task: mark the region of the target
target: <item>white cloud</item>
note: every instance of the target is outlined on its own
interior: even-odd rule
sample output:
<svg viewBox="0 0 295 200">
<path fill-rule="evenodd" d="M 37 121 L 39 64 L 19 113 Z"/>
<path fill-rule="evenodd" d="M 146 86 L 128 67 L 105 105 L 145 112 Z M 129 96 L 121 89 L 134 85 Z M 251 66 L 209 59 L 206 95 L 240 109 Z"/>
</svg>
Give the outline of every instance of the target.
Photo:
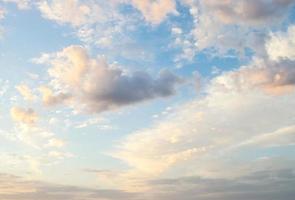
<svg viewBox="0 0 295 200">
<path fill-rule="evenodd" d="M 287 32 L 279 32 L 273 33 L 270 35 L 270 39 L 266 42 L 266 49 L 269 56 L 272 60 L 278 61 L 282 59 L 286 59 L 295 60 L 295 25 L 291 25 L 290 27 L 289 25 Z"/>
</svg>

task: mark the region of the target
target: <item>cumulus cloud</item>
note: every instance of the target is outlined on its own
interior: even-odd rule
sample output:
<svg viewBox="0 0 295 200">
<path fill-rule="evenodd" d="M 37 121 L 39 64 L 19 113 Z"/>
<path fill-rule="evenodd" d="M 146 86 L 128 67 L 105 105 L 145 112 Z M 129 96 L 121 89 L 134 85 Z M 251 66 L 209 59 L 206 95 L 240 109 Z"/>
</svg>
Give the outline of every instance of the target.
<svg viewBox="0 0 295 200">
<path fill-rule="evenodd" d="M 160 0 L 156 1 L 150 0 L 131 0 L 132 5 L 140 11 L 143 15 L 146 21 L 147 21 L 153 24 L 158 24 L 162 22 L 169 14 L 173 14 L 177 13 L 176 8 L 176 2 L 173 0 Z"/>
<path fill-rule="evenodd" d="M 38 116 L 36 112 L 32 109 L 31 108 L 27 109 L 24 109 L 20 107 L 12 107 L 10 111 L 11 116 L 15 121 L 27 124 L 33 124 L 38 120 Z"/>
<path fill-rule="evenodd" d="M 68 99 L 69 104 L 74 103 L 78 103 L 80 107 L 85 107 L 87 111 L 96 112 L 100 112 L 138 103 L 151 99 L 167 97 L 174 94 L 177 86 L 182 82 L 180 78 L 172 73 L 166 70 L 161 71 L 156 79 L 144 71 L 137 71 L 131 74 L 115 66 L 108 64 L 105 58 L 101 57 L 95 58 L 90 57 L 86 49 L 80 46 L 70 46 L 53 55 L 46 63 L 50 65 L 48 73 L 51 78 L 51 82 L 55 87 L 58 94 L 54 95 L 51 89 L 41 88 L 43 99 L 46 104 L 54 104 Z"/>
<path fill-rule="evenodd" d="M 272 33 L 269 40 L 267 41 L 266 45 L 266 49 L 270 59 L 277 61 L 282 59 L 286 59 L 295 60 L 295 25 L 291 25 L 290 27 L 289 25 L 287 32 L 280 32 Z"/>
</svg>

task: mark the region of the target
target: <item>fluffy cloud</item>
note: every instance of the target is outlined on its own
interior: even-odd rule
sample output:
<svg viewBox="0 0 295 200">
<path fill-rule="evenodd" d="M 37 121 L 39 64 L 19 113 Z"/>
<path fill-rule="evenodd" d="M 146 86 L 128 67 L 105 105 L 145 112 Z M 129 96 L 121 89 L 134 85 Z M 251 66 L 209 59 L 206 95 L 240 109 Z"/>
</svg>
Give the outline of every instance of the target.
<svg viewBox="0 0 295 200">
<path fill-rule="evenodd" d="M 108 64 L 104 57 L 93 58 L 89 57 L 86 49 L 80 46 L 70 46 L 51 56 L 46 63 L 50 65 L 48 72 L 51 78 L 51 82 L 57 91 L 56 96 L 50 89 L 42 88 L 43 98 L 46 104 L 52 104 L 61 101 L 66 101 L 70 104 L 79 104 L 79 108 L 84 107 L 87 111 L 94 112 L 100 112 L 117 108 L 157 98 L 161 98 L 170 96 L 174 94 L 176 88 L 181 82 L 180 78 L 168 71 L 161 71 L 157 78 L 153 78 L 145 72 L 141 71 L 137 71 L 131 74 L 126 72 L 115 66 Z"/>
<path fill-rule="evenodd" d="M 272 33 L 269 40 L 267 41 L 266 45 L 266 49 L 270 59 L 277 61 L 281 59 L 286 59 L 295 60 L 295 26 L 294 25 L 290 26 L 289 25 L 287 32 L 282 32 Z"/>
<path fill-rule="evenodd" d="M 131 0 L 132 5 L 136 8 L 142 13 L 146 20 L 147 21 L 153 24 L 158 24 L 162 22 L 169 14 L 177 13 L 176 8 L 176 2 L 173 0 L 160 0 L 156 1 L 150 0 Z"/>
<path fill-rule="evenodd" d="M 18 107 L 12 107 L 10 111 L 11 116 L 15 121 L 27 124 L 34 124 L 38 119 L 37 113 L 32 109 L 31 108 L 27 109 L 28 110 Z"/>
</svg>

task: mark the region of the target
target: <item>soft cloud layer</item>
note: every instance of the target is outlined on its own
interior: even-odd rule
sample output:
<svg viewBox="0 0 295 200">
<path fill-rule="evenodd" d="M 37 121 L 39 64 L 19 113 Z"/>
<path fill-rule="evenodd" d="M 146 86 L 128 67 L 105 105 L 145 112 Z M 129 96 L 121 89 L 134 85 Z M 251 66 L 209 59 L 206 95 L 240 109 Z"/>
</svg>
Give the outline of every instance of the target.
<svg viewBox="0 0 295 200">
<path fill-rule="evenodd" d="M 107 190 L 91 189 L 69 186 L 60 185 L 34 181 L 27 181 L 20 177 L 7 174 L 0 174 L 0 199 L 11 200 L 29 200 L 33 199 L 52 200 L 62 200 L 66 199 L 77 200 L 86 200 L 84 199 L 93 200 L 102 200 L 109 199 L 116 200 L 114 199 L 120 200 L 124 199 L 128 200 L 133 199 L 142 199 L 140 198 L 136 198 L 136 194 L 128 193 L 123 191 L 115 190 Z"/>
<path fill-rule="evenodd" d="M 92 189 L 47 183 L 43 182 L 29 181 L 17 176 L 6 174 L 0 174 L 0 198 L 8 200 L 28 200 L 33 199 L 56 200 L 72 199 L 75 200 L 120 200 L 124 199 L 133 200 L 177 200 L 179 199 L 192 200 L 197 198 L 201 200 L 246 200 L 250 197 L 254 200 L 275 200 L 277 199 L 292 200 L 295 194 L 293 188 L 295 182 L 294 171 L 287 169 L 282 170 L 270 170 L 260 171 L 235 179 L 209 179 L 197 177 L 183 177 L 175 179 L 163 179 L 150 181 L 149 184 L 153 185 L 153 189 L 147 193 L 130 193 L 118 190 L 112 190 Z"/>
<path fill-rule="evenodd" d="M 84 106 L 87 111 L 94 112 L 100 112 L 117 108 L 157 98 L 161 98 L 168 97 L 174 94 L 177 86 L 181 83 L 181 79 L 167 70 L 164 70 L 159 73 L 158 77 L 154 79 L 150 75 L 143 71 L 137 71 L 133 73 L 128 73 L 115 66 L 108 64 L 105 58 L 101 57 L 93 58 L 89 57 L 87 50 L 80 46 L 71 46 L 51 56 L 47 61 L 50 66 L 48 72 L 51 79 L 51 83 L 57 91 L 55 96 L 51 90 L 43 87 L 41 90 L 43 94 L 43 99 L 46 104 L 55 104 L 61 101 L 68 101 L 69 104 L 77 104 L 80 108 Z"/>
<path fill-rule="evenodd" d="M 236 164 L 227 158 L 244 151 L 238 147 L 249 148 L 258 152 L 264 148 L 294 144 L 295 140 L 293 128 L 295 112 L 291 109 L 294 105 L 294 63 L 290 61 L 284 61 L 277 63 L 255 59 L 252 64 L 233 71 L 227 72 L 213 79 L 207 89 L 207 94 L 203 97 L 190 103 L 180 106 L 178 110 L 165 120 L 148 129 L 142 130 L 128 136 L 119 149 L 113 156 L 122 160 L 129 164 L 132 171 L 140 177 L 155 177 L 171 175 L 177 176 L 180 171 L 188 176 L 195 175 L 203 177 L 232 177 L 251 172 L 256 167 L 246 167 L 246 162 L 254 162 L 259 158 L 258 154 L 250 160 L 243 160 Z M 225 173 L 224 169 L 231 169 Z"/>
</svg>

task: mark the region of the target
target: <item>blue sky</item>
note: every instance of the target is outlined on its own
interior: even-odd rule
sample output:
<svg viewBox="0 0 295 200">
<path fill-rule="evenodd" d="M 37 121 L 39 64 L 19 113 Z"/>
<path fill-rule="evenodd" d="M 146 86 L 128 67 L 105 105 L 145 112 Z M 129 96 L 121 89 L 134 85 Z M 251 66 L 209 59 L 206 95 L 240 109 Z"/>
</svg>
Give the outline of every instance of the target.
<svg viewBox="0 0 295 200">
<path fill-rule="evenodd" d="M 0 186 L 0 198 L 5 200 L 28 199 L 52 200 L 67 199 L 80 200 L 91 199 L 165 200 L 177 199 L 224 200 L 273 200 L 278 199 L 291 200 L 294 195 L 295 177 L 294 143 L 295 121 L 295 52 L 295 0 L 205 0 L 10 0 L 0 0 Z"/>
</svg>

